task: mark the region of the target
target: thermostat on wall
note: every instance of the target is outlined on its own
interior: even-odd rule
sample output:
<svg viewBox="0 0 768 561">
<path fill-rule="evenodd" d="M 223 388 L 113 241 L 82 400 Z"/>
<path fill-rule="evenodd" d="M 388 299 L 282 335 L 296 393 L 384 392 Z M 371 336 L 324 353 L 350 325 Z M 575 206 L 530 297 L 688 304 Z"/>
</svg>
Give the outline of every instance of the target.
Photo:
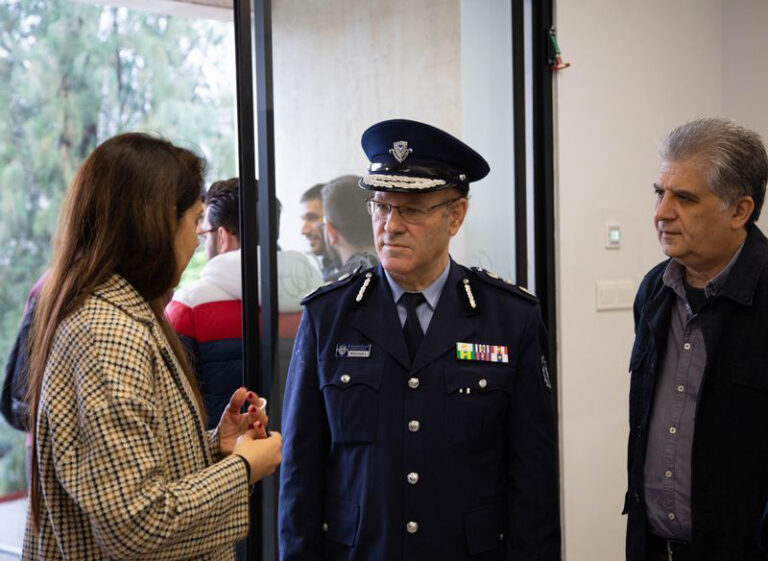
<svg viewBox="0 0 768 561">
<path fill-rule="evenodd" d="M 615 224 L 608 224 L 607 228 L 606 249 L 619 249 L 621 246 L 621 235 L 620 226 Z"/>
</svg>

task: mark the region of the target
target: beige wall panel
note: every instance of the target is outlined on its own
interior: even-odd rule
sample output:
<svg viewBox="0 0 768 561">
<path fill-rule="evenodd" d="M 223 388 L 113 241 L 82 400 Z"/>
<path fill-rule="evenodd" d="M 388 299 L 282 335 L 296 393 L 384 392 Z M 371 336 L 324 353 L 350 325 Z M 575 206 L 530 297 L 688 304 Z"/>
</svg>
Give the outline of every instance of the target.
<svg viewBox="0 0 768 561">
<path fill-rule="evenodd" d="M 756 131 L 762 135 L 764 141 L 768 140 L 768 108 L 766 104 L 766 92 L 768 92 L 768 32 L 768 3 L 764 0 L 729 0 L 723 3 L 723 66 L 722 70 L 723 114 Z M 763 210 L 758 223 L 763 232 L 768 231 L 768 214 Z"/>
<path fill-rule="evenodd" d="M 627 372 L 633 336 L 632 310 L 595 312 L 595 281 L 629 279 L 638 284 L 647 270 L 663 259 L 652 226 L 653 199 L 652 184 L 657 175 L 656 141 L 673 127 L 695 117 L 720 114 L 722 107 L 721 0 L 645 0 L 558 0 L 557 5 L 557 29 L 564 56 L 573 66 L 556 76 L 556 144 L 559 331 L 565 558 L 569 561 L 615 561 L 623 559 L 625 519 L 620 515 L 626 483 L 626 457 L 629 378 Z M 623 236 L 621 250 L 605 249 L 607 223 L 620 223 Z"/>
</svg>

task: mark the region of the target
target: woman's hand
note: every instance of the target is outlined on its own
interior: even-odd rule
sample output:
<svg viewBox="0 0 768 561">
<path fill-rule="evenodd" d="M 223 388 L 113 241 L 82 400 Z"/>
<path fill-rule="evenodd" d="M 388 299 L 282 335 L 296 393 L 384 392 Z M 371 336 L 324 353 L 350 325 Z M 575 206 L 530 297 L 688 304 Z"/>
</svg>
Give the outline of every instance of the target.
<svg viewBox="0 0 768 561">
<path fill-rule="evenodd" d="M 233 453 L 237 439 L 252 428 L 253 438 L 266 438 L 266 428 L 268 421 L 268 417 L 263 409 L 258 409 L 258 405 L 264 401 L 256 394 L 242 387 L 234 392 L 227 407 L 224 412 L 218 425 L 219 445 L 220 452 L 223 457 Z M 245 414 L 240 412 L 247 399 L 249 405 Z"/>
<path fill-rule="evenodd" d="M 282 439 L 280 432 L 271 431 L 269 437 L 263 438 L 257 438 L 255 430 L 249 430 L 237 439 L 234 449 L 234 453 L 241 456 L 247 460 L 250 466 L 250 484 L 254 483 L 273 473 L 282 459 L 281 451 Z"/>
</svg>

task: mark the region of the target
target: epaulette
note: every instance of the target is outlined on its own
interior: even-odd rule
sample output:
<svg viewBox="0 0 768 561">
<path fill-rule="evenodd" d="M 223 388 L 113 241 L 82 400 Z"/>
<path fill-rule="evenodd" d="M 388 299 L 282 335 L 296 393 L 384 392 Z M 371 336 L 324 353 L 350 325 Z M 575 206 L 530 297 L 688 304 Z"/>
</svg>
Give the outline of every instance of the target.
<svg viewBox="0 0 768 561">
<path fill-rule="evenodd" d="M 471 270 L 476 273 L 477 278 L 485 282 L 490 285 L 500 288 L 517 295 L 531 302 L 538 303 L 539 301 L 535 295 L 525 288 L 514 284 L 514 283 L 480 267 L 472 267 Z"/>
<path fill-rule="evenodd" d="M 301 301 L 301 305 L 304 305 L 313 299 L 323 294 L 325 294 L 349 284 L 360 272 L 363 268 L 362 265 L 356 268 L 353 272 L 344 274 L 334 281 L 330 281 L 320 286 L 313 291 L 307 294 Z"/>
</svg>

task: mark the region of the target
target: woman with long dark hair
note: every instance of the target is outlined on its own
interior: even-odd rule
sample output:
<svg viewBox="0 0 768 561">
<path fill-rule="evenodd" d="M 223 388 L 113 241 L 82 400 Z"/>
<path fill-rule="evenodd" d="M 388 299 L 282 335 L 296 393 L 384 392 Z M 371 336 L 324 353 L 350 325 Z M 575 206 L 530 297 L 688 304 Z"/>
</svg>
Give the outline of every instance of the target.
<svg viewBox="0 0 768 561">
<path fill-rule="evenodd" d="M 235 393 L 216 430 L 207 433 L 200 394 L 178 338 L 163 317 L 164 295 L 176 285 L 198 243 L 196 230 L 202 214 L 203 161 L 190 151 L 149 135 L 129 133 L 105 141 L 84 161 L 68 192 L 60 215 L 51 268 L 35 313 L 30 343 L 29 398 L 33 448 L 30 506 L 24 546 L 24 559 L 233 559 L 235 542 L 247 534 L 249 484 L 273 472 L 280 461 L 280 434 L 265 435 L 266 417 L 256 406 L 257 396 L 242 387 Z M 250 405 L 244 414 L 239 411 L 247 401 Z"/>
</svg>

